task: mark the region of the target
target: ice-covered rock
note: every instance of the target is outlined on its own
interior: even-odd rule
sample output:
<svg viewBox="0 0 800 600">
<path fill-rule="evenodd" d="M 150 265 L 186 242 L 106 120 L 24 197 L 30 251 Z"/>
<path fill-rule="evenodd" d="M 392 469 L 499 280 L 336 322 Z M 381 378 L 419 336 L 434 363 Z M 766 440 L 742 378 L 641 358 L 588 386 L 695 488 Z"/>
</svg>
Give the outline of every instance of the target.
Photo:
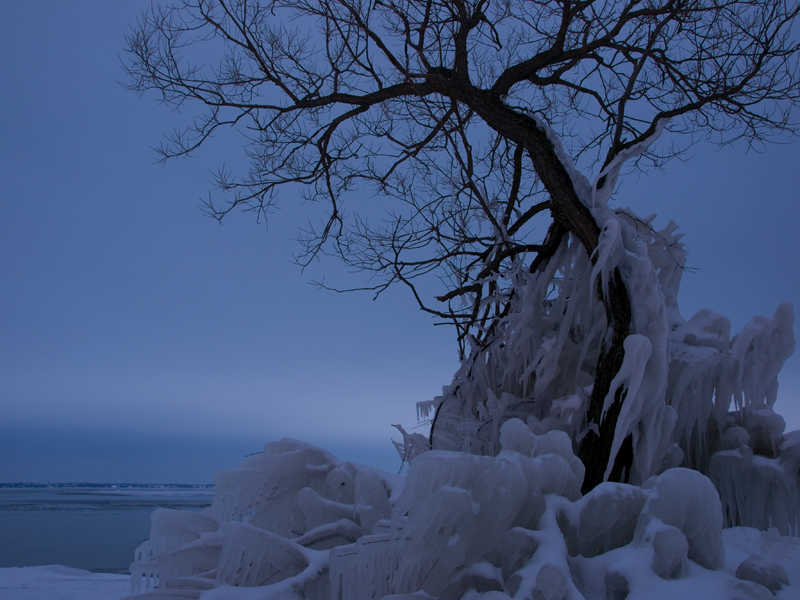
<svg viewBox="0 0 800 600">
<path fill-rule="evenodd" d="M 536 578 L 536 585 L 533 589 L 531 595 L 532 600 L 564 600 L 567 594 L 567 577 L 562 568 L 555 564 L 551 563 L 547 563 L 540 568 Z"/>
<path fill-rule="evenodd" d="M 500 568 L 503 579 L 506 580 L 532 557 L 538 548 L 540 542 L 533 532 L 521 527 L 514 527 L 502 535 L 495 549 L 486 555 L 487 560 L 495 566 Z"/>
<path fill-rule="evenodd" d="M 529 424 L 525 423 L 521 419 L 516 418 L 507 420 L 500 428 L 499 440 L 503 450 L 517 452 L 529 458 L 535 456 L 539 437 L 534 433 Z"/>
<path fill-rule="evenodd" d="M 679 529 L 665 524 L 657 518 L 651 518 L 648 523 L 642 536 L 641 543 L 653 545 L 653 557 L 651 567 L 654 573 L 663 579 L 674 579 L 682 576 L 684 572 L 689 548 L 687 538 Z"/>
<path fill-rule="evenodd" d="M 732 426 L 725 430 L 722 437 L 722 446 L 723 450 L 736 450 L 743 447 L 749 446 L 750 442 L 750 435 L 745 428 L 738 426 Z"/>
<path fill-rule="evenodd" d="M 581 496 L 580 489 L 581 483 L 575 475 L 575 472 L 570 465 L 560 454 L 544 454 L 533 459 L 533 464 L 538 472 L 536 484 L 541 493 L 546 495 L 553 494 L 566 497 L 571 500 L 578 500 Z"/>
<path fill-rule="evenodd" d="M 743 419 L 750 437 L 749 444 L 755 454 L 771 458 L 777 457 L 779 449 L 784 440 L 783 435 L 786 425 L 785 421 L 782 416 L 776 413 L 770 408 L 766 406 L 747 411 L 742 414 Z"/>
<path fill-rule="evenodd" d="M 551 454 L 557 455 L 563 458 L 568 464 L 574 476 L 575 485 L 579 491 L 584 479 L 585 473 L 585 467 L 581 461 L 574 455 L 573 450 L 572 443 L 567 433 L 560 430 L 551 430 L 538 438 L 535 454 L 536 457 Z"/>
<path fill-rule="evenodd" d="M 638 520 L 635 537 L 640 543 L 645 539 L 651 520 L 656 519 L 667 525 L 677 528 L 685 535 L 688 543 L 688 557 L 702 566 L 711 569 L 721 569 L 724 565 L 724 546 L 722 538 L 722 515 L 718 493 L 709 479 L 698 472 L 688 469 L 678 468 L 667 471 L 656 478 Z"/>
<path fill-rule="evenodd" d="M 623 484 L 607 482 L 599 485 L 579 500 L 564 513 L 564 518 L 560 521 L 564 530 L 568 549 L 572 556 L 579 554 L 586 557 L 592 557 L 628 544 L 633 540 L 639 516 L 647 497 L 647 492 L 639 487 Z"/>
<path fill-rule="evenodd" d="M 536 459 L 534 463 L 541 472 L 538 476 L 537 486 L 543 494 L 554 493 L 576 499 L 580 496 L 580 489 L 585 473 L 585 466 L 574 454 L 571 440 L 565 432 L 558 430 L 551 430 L 538 435 L 533 432 L 530 422 L 526 424 L 521 419 L 513 418 L 503 423 L 500 428 L 499 439 L 503 452 L 513 452 L 521 454 L 525 457 Z M 566 463 L 569 470 L 565 469 L 562 463 Z"/>
</svg>

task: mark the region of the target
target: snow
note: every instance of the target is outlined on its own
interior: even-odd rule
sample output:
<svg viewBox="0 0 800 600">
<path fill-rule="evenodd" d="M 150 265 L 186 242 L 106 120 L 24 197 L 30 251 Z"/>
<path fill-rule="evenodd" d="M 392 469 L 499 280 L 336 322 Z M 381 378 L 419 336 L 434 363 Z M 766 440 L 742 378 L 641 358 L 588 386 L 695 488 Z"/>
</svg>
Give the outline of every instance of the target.
<svg viewBox="0 0 800 600">
<path fill-rule="evenodd" d="M 130 577 L 126 575 L 102 574 L 57 565 L 17 568 L 0 568 L 0 599 L 5 600 L 106 600 L 120 598 L 130 593 Z"/>
<path fill-rule="evenodd" d="M 639 516 L 644 506 L 648 496 L 647 492 L 639 487 L 609 482 L 605 482 L 599 485 L 576 502 L 561 507 L 561 525 L 570 554 L 592 557 L 633 542 Z"/>
</svg>

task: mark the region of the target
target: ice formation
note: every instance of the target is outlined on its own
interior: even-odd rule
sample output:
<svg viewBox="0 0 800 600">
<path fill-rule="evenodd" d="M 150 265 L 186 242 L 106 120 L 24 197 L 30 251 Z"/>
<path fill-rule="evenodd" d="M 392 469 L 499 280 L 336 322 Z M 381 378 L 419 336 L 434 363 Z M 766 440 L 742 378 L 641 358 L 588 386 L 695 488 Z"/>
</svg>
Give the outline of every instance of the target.
<svg viewBox="0 0 800 600">
<path fill-rule="evenodd" d="M 623 162 L 647 147 L 633 147 L 602 174 L 609 183 L 600 189 L 578 173 L 554 136 L 550 139 L 571 176 L 576 191 L 600 227 L 599 244 L 591 257 L 577 240 L 565 235 L 555 253 L 534 273 L 519 267 L 502 275 L 513 279 L 511 306 L 487 344 L 473 350 L 441 397 L 418 404 L 419 418 L 433 420 L 430 439 L 397 426 L 404 439 L 395 445 L 409 468 L 405 478 L 341 461 L 319 448 L 289 439 L 271 443 L 235 470 L 217 473 L 214 503 L 200 515 L 164 510 L 154 512 L 150 539 L 141 545 L 131 566 L 133 595 L 137 599 L 200 598 L 207 600 L 509 600 L 548 600 L 785 599 L 800 597 L 800 538 L 796 538 L 800 519 L 800 432 L 784 433 L 785 421 L 772 409 L 777 396 L 777 374 L 794 349 L 792 306 L 782 303 L 772 317 L 755 317 L 733 338 L 728 318 L 706 309 L 686 321 L 679 312 L 677 298 L 686 255 L 674 222 L 659 231 L 628 209 L 612 210 L 607 203 Z M 629 440 L 634 458 L 622 484 L 604 481 L 582 496 L 585 466 L 575 455 L 581 440 L 598 426 L 586 418 L 599 356 L 612 332 L 598 290 L 605 294 L 616 277 L 622 278 L 630 300 L 631 316 L 621 364 L 600 407 L 603 414 L 623 397 L 613 435 L 607 480 L 615 457 Z"/>
<path fill-rule="evenodd" d="M 512 598 L 542 600 L 692 598 L 705 588 L 704 598 L 796 598 L 800 588 L 800 538 L 782 537 L 775 528 L 766 533 L 739 527 L 727 541 L 723 529 L 722 505 L 710 479 L 695 470 L 670 468 L 641 486 L 608 482 L 581 496 L 582 465 L 574 456 L 567 435 L 557 430 L 538 435 L 520 419 L 509 419 L 500 428 L 498 454 L 488 457 L 434 449 L 413 460 L 405 478 L 339 460 L 323 450 L 291 439 L 267 444 L 264 452 L 247 459 L 238 469 L 219 473 L 213 505 L 199 514 L 165 509 L 154 512 L 150 539 L 138 548 L 131 569 L 132 599 L 201 598 L 205 600 L 431 600 L 500 600 Z"/>
</svg>

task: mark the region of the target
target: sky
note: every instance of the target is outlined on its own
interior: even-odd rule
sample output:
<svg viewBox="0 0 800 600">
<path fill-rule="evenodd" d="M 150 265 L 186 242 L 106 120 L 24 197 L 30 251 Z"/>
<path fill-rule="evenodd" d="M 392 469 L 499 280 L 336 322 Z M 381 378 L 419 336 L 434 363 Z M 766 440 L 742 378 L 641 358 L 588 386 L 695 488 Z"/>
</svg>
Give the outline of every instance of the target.
<svg viewBox="0 0 800 600">
<path fill-rule="evenodd" d="M 309 283 L 322 277 L 343 287 L 364 285 L 364 275 L 350 274 L 331 258 L 302 271 L 291 259 L 300 248 L 292 241 L 314 210 L 289 197 L 265 225 L 247 214 L 231 214 L 222 225 L 203 215 L 200 205 L 211 189 L 211 170 L 242 159 L 237 140 L 223 136 L 194 158 L 159 165 L 153 148 L 183 117 L 153 100 L 122 89 L 124 36 L 150 1 L 82 1 L 7 2 L 0 25 L 0 324 L 0 481 L 114 481 L 206 483 L 218 469 L 232 468 L 268 441 L 290 436 L 323 446 L 343 458 L 397 471 L 400 462 L 390 442 L 395 422 L 411 428 L 416 422 L 415 402 L 438 395 L 458 366 L 453 332 L 419 311 L 407 291 L 397 288 L 374 301 L 369 294 L 339 294 L 317 289 Z M 796 243 L 800 211 L 800 142 L 786 140 L 759 153 L 698 144 L 684 162 L 671 162 L 665 170 L 622 180 L 616 202 L 642 214 L 659 213 L 658 224 L 673 218 L 685 233 L 691 271 L 684 275 L 680 304 L 685 319 L 706 306 L 729 316 L 736 332 L 755 314 L 771 315 L 781 301 L 800 307 L 800 246 Z M 783 368 L 776 410 L 785 416 L 789 429 L 800 429 L 800 359 L 794 355 Z"/>
</svg>

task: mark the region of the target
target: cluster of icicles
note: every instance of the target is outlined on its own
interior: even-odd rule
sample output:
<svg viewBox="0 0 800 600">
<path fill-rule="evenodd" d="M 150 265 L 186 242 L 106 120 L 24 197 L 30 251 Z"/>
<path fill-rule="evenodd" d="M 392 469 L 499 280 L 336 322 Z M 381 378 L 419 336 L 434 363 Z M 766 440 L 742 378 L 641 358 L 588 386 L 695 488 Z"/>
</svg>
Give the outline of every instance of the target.
<svg viewBox="0 0 800 600">
<path fill-rule="evenodd" d="M 634 459 L 627 482 L 638 485 L 669 468 L 683 466 L 706 474 L 719 490 L 726 526 L 777 527 L 783 535 L 798 535 L 800 508 L 798 472 L 800 465 L 800 432 L 785 433 L 785 420 L 772 409 L 777 397 L 777 375 L 795 347 L 792 305 L 781 304 L 773 317 L 755 317 L 732 339 L 729 319 L 711 310 L 702 310 L 687 322 L 678 313 L 677 294 L 686 254 L 673 224 L 658 232 L 626 210 L 613 215 L 618 257 L 601 257 L 620 269 L 631 296 L 633 328 L 624 345 L 625 358 L 606 398 L 607 406 L 620 386 L 626 397 L 617 423 L 609 468 L 624 438 L 632 436 Z M 602 266 L 592 264 L 580 244 L 565 240 L 545 269 L 536 274 L 518 273 L 512 310 L 489 345 L 477 351 L 465 361 L 442 397 L 417 405 L 421 419 L 438 409 L 431 438 L 433 449 L 457 451 L 480 455 L 496 455 L 500 448 L 499 427 L 511 417 L 524 420 L 536 434 L 563 430 L 575 446 L 590 427 L 586 415 L 600 349 L 608 332 L 605 313 L 592 284 Z M 428 439 L 413 433 L 405 436 L 402 452 L 409 459 L 432 448 Z M 646 279 L 657 276 L 658 285 Z M 626 250 L 626 243 L 639 253 Z"/>
</svg>

